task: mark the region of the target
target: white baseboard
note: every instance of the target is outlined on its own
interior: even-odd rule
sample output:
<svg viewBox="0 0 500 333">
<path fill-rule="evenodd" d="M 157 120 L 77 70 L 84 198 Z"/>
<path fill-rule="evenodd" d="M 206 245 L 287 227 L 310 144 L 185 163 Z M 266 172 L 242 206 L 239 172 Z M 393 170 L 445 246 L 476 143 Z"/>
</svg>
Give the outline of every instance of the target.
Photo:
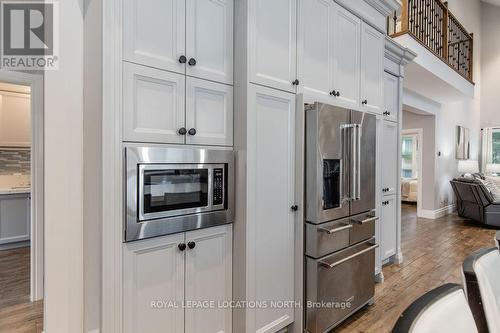
<svg viewBox="0 0 500 333">
<path fill-rule="evenodd" d="M 452 213 L 455 211 L 455 205 L 449 205 L 436 210 L 428 210 L 422 209 L 418 211 L 417 216 L 422 218 L 429 219 L 437 219 Z"/>
</svg>

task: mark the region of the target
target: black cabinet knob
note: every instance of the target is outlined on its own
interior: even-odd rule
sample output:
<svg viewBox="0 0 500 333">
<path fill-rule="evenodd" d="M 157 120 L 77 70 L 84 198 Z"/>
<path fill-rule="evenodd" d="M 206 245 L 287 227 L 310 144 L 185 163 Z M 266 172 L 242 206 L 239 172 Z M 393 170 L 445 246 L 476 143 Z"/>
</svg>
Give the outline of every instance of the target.
<svg viewBox="0 0 500 333">
<path fill-rule="evenodd" d="M 180 251 L 184 251 L 186 249 L 186 245 L 185 243 L 182 243 L 178 244 L 178 247 Z"/>
<path fill-rule="evenodd" d="M 366 105 L 368 102 L 366 99 L 362 101 L 362 105 Z"/>
<path fill-rule="evenodd" d="M 297 79 L 293 81 L 292 84 L 293 85 L 299 85 L 299 80 Z"/>
<path fill-rule="evenodd" d="M 188 64 L 191 66 L 195 66 L 197 62 L 196 61 L 194 58 L 190 58 Z"/>
<path fill-rule="evenodd" d="M 179 129 L 178 132 L 179 135 L 186 135 L 187 131 L 186 128 L 183 127 Z"/>
<path fill-rule="evenodd" d="M 298 206 L 296 205 L 292 205 L 291 208 L 292 211 L 296 212 L 298 210 Z"/>
<path fill-rule="evenodd" d="M 189 249 L 191 249 L 195 248 L 196 244 L 195 242 L 191 241 L 189 243 L 188 241 L 187 247 L 188 245 Z"/>
<path fill-rule="evenodd" d="M 340 92 L 338 91 L 337 90 L 336 97 L 339 97 L 340 96 Z"/>
<path fill-rule="evenodd" d="M 195 128 L 191 128 L 190 130 L 189 128 L 188 134 L 192 136 L 196 135 L 197 132 Z"/>
<path fill-rule="evenodd" d="M 179 57 L 179 63 L 183 64 L 187 62 L 187 60 L 186 56 L 182 55 Z"/>
<path fill-rule="evenodd" d="M 331 96 L 336 96 L 336 92 L 337 91 L 333 90 L 329 93 L 330 95 Z"/>
</svg>

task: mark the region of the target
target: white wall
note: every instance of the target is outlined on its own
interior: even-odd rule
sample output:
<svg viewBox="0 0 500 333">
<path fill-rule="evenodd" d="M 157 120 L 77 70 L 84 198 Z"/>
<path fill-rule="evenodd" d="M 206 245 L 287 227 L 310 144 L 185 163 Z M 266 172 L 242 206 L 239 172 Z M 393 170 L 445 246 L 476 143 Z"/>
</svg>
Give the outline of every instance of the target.
<svg viewBox="0 0 500 333">
<path fill-rule="evenodd" d="M 499 77 L 500 73 L 500 45 L 499 41 L 500 23 L 500 7 L 492 5 L 487 3 L 483 3 L 481 12 L 482 16 L 482 26 L 483 40 L 481 54 L 481 82 L 482 86 L 481 97 L 481 118 L 480 123 L 482 128 L 487 127 L 500 127 L 500 95 L 498 85 L 500 81 Z"/>
<path fill-rule="evenodd" d="M 83 123 L 84 185 L 83 211 L 84 232 L 84 332 L 99 332 L 101 321 L 101 286 L 102 240 L 101 236 L 102 208 L 102 148 L 102 17 L 102 0 L 84 0 L 84 112 Z"/>
<path fill-rule="evenodd" d="M 403 111 L 403 118 L 402 129 L 423 129 L 423 138 L 419 148 L 422 152 L 422 170 L 418 170 L 420 175 L 419 180 L 422 184 L 422 209 L 427 210 L 435 210 L 435 189 L 436 149 L 435 135 L 436 131 L 436 127 L 435 116 L 429 115 L 422 115 L 406 111 Z"/>
<path fill-rule="evenodd" d="M 83 12 L 83 0 L 65 0 L 59 2 L 60 10 L 59 20 L 60 24 L 59 37 L 60 45 L 59 70 L 45 71 L 45 99 L 44 103 L 45 121 L 45 219 L 45 292 L 44 331 L 50 333 L 65 333 L 72 332 L 79 333 L 83 331 L 83 218 L 83 141 Z"/>
</svg>

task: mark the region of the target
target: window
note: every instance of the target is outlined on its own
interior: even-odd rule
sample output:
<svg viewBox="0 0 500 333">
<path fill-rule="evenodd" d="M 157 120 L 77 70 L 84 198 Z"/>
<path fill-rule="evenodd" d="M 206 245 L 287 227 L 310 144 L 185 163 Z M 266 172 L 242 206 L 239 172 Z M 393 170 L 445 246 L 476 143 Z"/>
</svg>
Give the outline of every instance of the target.
<svg viewBox="0 0 500 333">
<path fill-rule="evenodd" d="M 495 164 L 500 164 L 500 129 L 494 129 L 492 135 L 492 163 Z"/>
<path fill-rule="evenodd" d="M 401 178 L 417 178 L 418 176 L 417 157 L 418 145 L 417 134 L 412 134 L 410 135 L 403 135 L 402 140 L 402 171 Z"/>
</svg>

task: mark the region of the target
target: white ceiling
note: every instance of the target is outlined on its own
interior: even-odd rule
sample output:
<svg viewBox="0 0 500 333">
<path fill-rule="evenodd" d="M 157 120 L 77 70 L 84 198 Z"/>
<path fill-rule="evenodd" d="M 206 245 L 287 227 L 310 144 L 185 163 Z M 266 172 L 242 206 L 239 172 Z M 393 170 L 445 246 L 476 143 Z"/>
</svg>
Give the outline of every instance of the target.
<svg viewBox="0 0 500 333">
<path fill-rule="evenodd" d="M 481 1 L 485 2 L 495 5 L 500 6 L 500 0 L 483 0 Z"/>
</svg>

